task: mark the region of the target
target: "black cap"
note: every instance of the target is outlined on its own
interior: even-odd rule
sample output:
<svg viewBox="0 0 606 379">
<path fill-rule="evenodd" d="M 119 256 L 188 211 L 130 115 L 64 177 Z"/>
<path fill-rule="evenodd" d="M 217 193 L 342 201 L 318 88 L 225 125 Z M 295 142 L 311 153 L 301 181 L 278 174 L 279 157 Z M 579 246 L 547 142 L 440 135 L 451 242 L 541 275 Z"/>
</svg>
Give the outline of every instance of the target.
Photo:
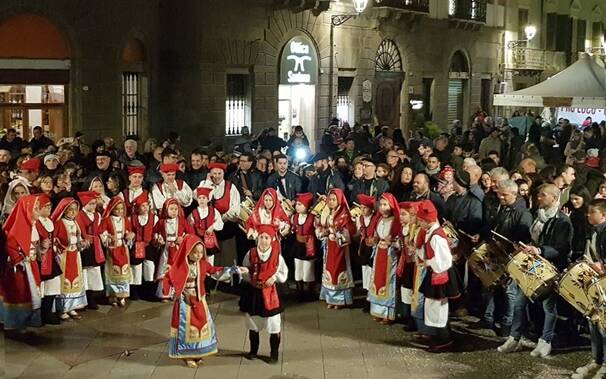
<svg viewBox="0 0 606 379">
<path fill-rule="evenodd" d="M 455 173 L 455 177 L 454 178 L 457 183 L 461 186 L 465 188 L 469 188 L 470 186 L 470 176 L 468 172 L 463 170 L 460 170 Z"/>
<path fill-rule="evenodd" d="M 313 157 L 311 161 L 311 163 L 314 163 L 321 160 L 328 160 L 328 156 L 326 153 L 322 152 L 317 152 Z"/>
<path fill-rule="evenodd" d="M 95 157 L 106 157 L 111 158 L 111 154 L 108 151 L 104 150 L 103 151 L 97 152 L 95 155 Z"/>
<path fill-rule="evenodd" d="M 377 164 L 377 162 L 371 157 L 365 156 L 360 159 L 360 162 L 366 162 L 371 163 L 376 166 Z"/>
</svg>

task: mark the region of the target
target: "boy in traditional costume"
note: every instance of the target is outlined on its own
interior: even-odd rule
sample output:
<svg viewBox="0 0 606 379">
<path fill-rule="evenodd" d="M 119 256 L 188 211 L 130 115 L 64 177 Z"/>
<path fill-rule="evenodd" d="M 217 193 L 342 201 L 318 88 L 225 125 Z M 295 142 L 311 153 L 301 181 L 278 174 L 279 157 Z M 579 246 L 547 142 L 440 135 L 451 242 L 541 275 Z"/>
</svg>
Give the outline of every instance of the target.
<svg viewBox="0 0 606 379">
<path fill-rule="evenodd" d="M 140 195 L 146 194 L 149 198 L 150 196 L 149 192 L 143 188 L 143 185 L 146 167 L 144 166 L 128 166 L 128 174 L 129 186 L 125 189 L 119 194 L 124 200 L 127 211 L 127 215 L 133 215 L 133 208 L 135 205 L 135 201 Z M 151 207 L 151 201 L 149 201 L 150 205 Z"/>
<path fill-rule="evenodd" d="M 212 266 L 214 263 L 214 255 L 220 251 L 218 240 L 214 231 L 222 231 L 224 224 L 221 215 L 213 206 L 209 205 L 210 199 L 211 188 L 199 187 L 195 190 L 197 199 L 198 206 L 193 210 L 188 219 L 198 237 L 203 240 L 206 251 L 206 259 Z"/>
<path fill-rule="evenodd" d="M 41 309 L 42 322 L 45 324 L 59 324 L 60 320 L 53 311 L 56 296 L 60 295 L 61 291 L 61 268 L 56 258 L 55 250 L 53 245 L 54 241 L 54 223 L 50 218 L 52 206 L 51 199 L 47 195 L 37 195 L 39 200 L 39 217 L 35 224 L 39 237 L 39 248 L 40 254 L 39 259 L 40 265 L 41 291 L 42 298 Z"/>
<path fill-rule="evenodd" d="M 353 232 L 353 224 L 345 196 L 341 189 L 331 189 L 327 197 L 327 205 L 320 216 L 316 231 L 318 237 L 322 243 L 324 257 L 322 283 L 320 299 L 326 301 L 328 309 L 340 309 L 353 304 L 353 291 L 354 283 L 351 268 L 349 246 Z"/>
<path fill-rule="evenodd" d="M 237 272 L 237 268 L 226 268 L 212 266 L 205 258 L 205 248 L 200 238 L 190 233 L 184 237 L 172 266 L 163 279 L 164 283 L 162 287 L 165 296 L 169 296 L 171 288 L 174 289 L 174 301 L 171 323 L 169 346 L 169 357 L 176 359 L 183 359 L 188 367 L 194 368 L 201 364 L 202 358 L 218 353 L 216 331 L 206 300 L 205 279 L 209 275 L 218 280 L 229 280 L 232 274 Z M 241 269 L 240 274 L 246 271 Z"/>
<path fill-rule="evenodd" d="M 77 217 L 77 221 L 81 231 L 84 242 L 84 247 L 81 253 L 81 257 L 83 269 L 84 285 L 86 291 L 87 303 L 87 308 L 92 309 L 99 309 L 95 299 L 95 294 L 104 290 L 104 286 L 101 268 L 105 263 L 105 256 L 99 235 L 100 231 L 101 216 L 97 211 L 98 204 L 100 201 L 100 197 L 98 193 L 93 191 L 87 191 L 77 193 L 82 207 Z"/>
<path fill-rule="evenodd" d="M 295 212 L 292 221 L 292 227 L 294 231 L 294 237 L 291 248 L 292 253 L 294 257 L 295 275 L 294 274 L 297 288 L 297 297 L 300 302 L 307 298 L 311 299 L 313 297 L 315 277 L 315 263 L 318 247 L 318 242 L 315 234 L 314 223 L 314 216 L 308 213 L 308 211 L 313 202 L 313 194 L 310 193 L 296 194 Z"/>
<path fill-rule="evenodd" d="M 132 232 L 130 220 L 126 215 L 126 207 L 122 198 L 118 196 L 114 196 L 110 201 L 103 215 L 100 228 L 101 238 L 107 248 L 107 257 L 105 265 L 106 294 L 113 306 L 125 307 L 126 300 L 130 295 L 130 289 L 131 273 L 129 249 L 136 235 Z"/>
<path fill-rule="evenodd" d="M 61 280 L 61 295 L 56 298 L 56 308 L 62 320 L 77 319 L 81 318 L 77 311 L 86 307 L 87 303 L 85 291 L 85 278 L 84 278 L 80 252 L 86 244 L 76 219 L 79 212 L 79 203 L 74 199 L 70 197 L 68 198 L 63 198 L 58 204 L 51 217 L 54 223 L 55 233 L 55 246 L 58 251 L 62 273 Z"/>
<path fill-rule="evenodd" d="M 259 333 L 266 328 L 270 336 L 270 363 L 278 363 L 281 326 L 281 315 L 283 308 L 278 292 L 277 283 L 284 283 L 288 276 L 288 269 L 281 255 L 278 233 L 274 225 L 258 225 L 257 230 L 257 246 L 252 248 L 245 256 L 243 266 L 249 269 L 245 278 L 245 285 L 239 302 L 240 310 L 246 313 L 246 324 L 249 331 L 250 351 L 246 357 L 251 360 L 257 357 L 259 345 Z"/>
<path fill-rule="evenodd" d="M 146 259 L 155 254 L 156 248 L 152 243 L 154 234 L 154 228 L 159 219 L 153 210 L 151 210 L 151 202 L 148 192 L 143 192 L 132 201 L 130 221 L 133 233 L 135 234 L 134 242 L 130 248 L 130 263 L 132 272 L 132 276 L 130 284 L 130 296 L 131 300 L 138 300 L 143 293 L 140 290 L 144 282 L 153 282 L 153 278 L 154 272 L 153 265 L 146 264 Z"/>
<path fill-rule="evenodd" d="M 426 272 L 419 291 L 424 295 L 424 323 L 430 334 L 429 346 L 428 351 L 437 353 L 447 351 L 453 344 L 448 327 L 449 299 L 459 298 L 461 285 L 459 277 L 452 263 L 452 255 L 447 237 L 438 220 L 438 213 L 436 208 L 430 200 L 422 200 L 418 206 L 417 219 L 421 229 L 418 240 L 418 254 L 422 254 L 426 267 Z"/>
<path fill-rule="evenodd" d="M 370 303 L 370 313 L 376 320 L 383 324 L 392 324 L 396 316 L 396 307 L 397 289 L 396 270 L 400 253 L 401 228 L 399 205 L 393 194 L 385 193 L 380 196 L 378 215 L 371 227 L 371 232 L 377 244 L 374 244 L 372 273 L 370 287 L 367 298 Z"/>
<path fill-rule="evenodd" d="M 4 323 L 4 330 L 22 329 L 29 326 L 41 326 L 40 312 L 41 304 L 40 274 L 36 263 L 39 238 L 34 222 L 39 218 L 38 198 L 33 195 L 25 195 L 18 199 L 7 218 L 3 226 L 6 239 L 6 243 L 0 254 L 0 311 L 0 323 Z"/>
<path fill-rule="evenodd" d="M 359 234 L 359 243 L 357 253 L 353 260 L 361 265 L 362 281 L 362 288 L 367 291 L 367 295 L 370 288 L 371 276 L 372 272 L 371 259 L 373 249 L 375 242 L 371 226 L 374 220 L 374 210 L 376 198 L 365 194 L 358 194 L 356 198 L 361 210 L 361 214 L 355 219 L 356 229 Z M 365 313 L 370 312 L 370 304 L 367 300 L 363 309 Z"/>
</svg>

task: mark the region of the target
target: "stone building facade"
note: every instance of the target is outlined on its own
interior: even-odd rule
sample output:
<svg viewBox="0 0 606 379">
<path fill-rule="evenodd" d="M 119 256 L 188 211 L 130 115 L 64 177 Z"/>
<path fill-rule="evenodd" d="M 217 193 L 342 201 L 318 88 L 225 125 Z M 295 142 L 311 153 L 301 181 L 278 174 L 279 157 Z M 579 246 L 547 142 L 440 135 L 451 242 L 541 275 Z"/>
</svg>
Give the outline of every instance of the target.
<svg viewBox="0 0 606 379">
<path fill-rule="evenodd" d="M 0 5 L 0 41 L 15 40 L 15 46 L 0 51 L 0 86 L 22 82 L 35 83 L 37 70 L 59 70 L 66 74 L 63 130 L 54 131 L 57 137 L 81 130 L 91 139 L 107 135 L 117 138 L 135 131 L 144 139 L 150 136 L 164 137 L 170 129 L 179 132 L 186 146 L 191 147 L 224 138 L 228 145 L 243 124 L 251 126 L 254 133 L 270 127 L 302 125 L 312 140 L 319 141 L 323 130 L 334 117 L 376 125 L 387 125 L 409 131 L 421 121 L 432 121 L 445 130 L 455 118 L 467 122 L 478 105 L 490 110 L 493 92 L 507 87 L 498 83 L 535 80 L 518 61 L 514 63 L 506 43 L 518 37 L 520 8 L 528 8 L 528 23 L 537 21 L 539 35 L 526 46 L 544 50 L 547 30 L 539 22 L 548 11 L 592 20 L 592 28 L 603 17 L 597 0 L 573 1 L 573 7 L 564 6 L 570 1 L 545 0 L 543 9 L 537 8 L 539 2 L 527 0 L 371 0 L 361 13 L 356 12 L 353 0 L 288 1 L 260 0 L 127 0 L 81 1 L 5 0 Z M 20 28 L 2 27 L 21 15 L 34 15 L 52 22 L 69 45 L 69 57 L 57 57 L 24 53 L 15 34 Z M 297 72 L 292 83 L 284 76 L 293 45 L 311 54 L 298 70 L 311 63 L 314 72 Z M 0 98 L 0 108 L 5 114 L 15 105 Z M 2 128 L 18 122 L 4 115 Z M 304 78 L 314 83 L 301 85 L 297 80 Z M 588 37 L 596 33 L 585 27 Z"/>
</svg>

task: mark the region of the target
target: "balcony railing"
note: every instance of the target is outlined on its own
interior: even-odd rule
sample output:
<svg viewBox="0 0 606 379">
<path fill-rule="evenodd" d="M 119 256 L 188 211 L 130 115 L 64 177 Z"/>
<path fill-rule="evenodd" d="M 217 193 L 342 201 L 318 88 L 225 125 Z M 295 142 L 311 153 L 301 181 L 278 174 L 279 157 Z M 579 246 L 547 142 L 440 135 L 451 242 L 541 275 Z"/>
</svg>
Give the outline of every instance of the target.
<svg viewBox="0 0 606 379">
<path fill-rule="evenodd" d="M 388 7 L 411 11 L 427 13 L 429 12 L 429 0 L 374 0 L 374 7 Z"/>
<path fill-rule="evenodd" d="M 516 47 L 508 49 L 508 51 L 506 67 L 509 69 L 520 70 L 545 71 L 556 72 L 560 71 L 566 67 L 566 53 L 559 51 L 548 51 L 539 49 L 524 47 Z"/>
<path fill-rule="evenodd" d="M 472 21 L 483 23 L 487 22 L 486 21 L 486 14 L 487 0 L 449 0 L 449 17 L 453 19 Z"/>
</svg>

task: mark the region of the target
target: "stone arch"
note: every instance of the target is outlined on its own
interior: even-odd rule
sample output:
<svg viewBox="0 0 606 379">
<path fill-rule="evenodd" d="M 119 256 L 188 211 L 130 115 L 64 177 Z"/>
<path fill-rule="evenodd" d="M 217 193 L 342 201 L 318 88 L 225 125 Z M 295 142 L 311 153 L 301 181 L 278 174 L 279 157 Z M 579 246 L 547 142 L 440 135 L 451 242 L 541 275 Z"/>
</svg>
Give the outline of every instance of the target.
<svg viewBox="0 0 606 379">
<path fill-rule="evenodd" d="M 12 59 L 16 58 L 29 59 L 70 59 L 72 55 L 71 44 L 59 27 L 52 21 L 46 17 L 32 13 L 21 13 L 6 18 L 0 22 L 0 58 Z"/>
<path fill-rule="evenodd" d="M 471 74 L 471 63 L 467 53 L 464 49 L 460 49 L 460 48 L 453 51 L 450 55 L 448 61 L 448 72 L 466 72 Z"/>
<path fill-rule="evenodd" d="M 129 38 L 123 46 L 121 53 L 121 62 L 128 65 L 133 64 L 142 63 L 146 61 L 146 53 L 145 46 L 141 40 L 137 38 Z"/>
<path fill-rule="evenodd" d="M 392 39 L 386 38 L 381 41 L 375 53 L 375 71 L 380 72 L 404 72 L 404 61 L 402 57 L 401 51 L 397 44 Z"/>
</svg>

